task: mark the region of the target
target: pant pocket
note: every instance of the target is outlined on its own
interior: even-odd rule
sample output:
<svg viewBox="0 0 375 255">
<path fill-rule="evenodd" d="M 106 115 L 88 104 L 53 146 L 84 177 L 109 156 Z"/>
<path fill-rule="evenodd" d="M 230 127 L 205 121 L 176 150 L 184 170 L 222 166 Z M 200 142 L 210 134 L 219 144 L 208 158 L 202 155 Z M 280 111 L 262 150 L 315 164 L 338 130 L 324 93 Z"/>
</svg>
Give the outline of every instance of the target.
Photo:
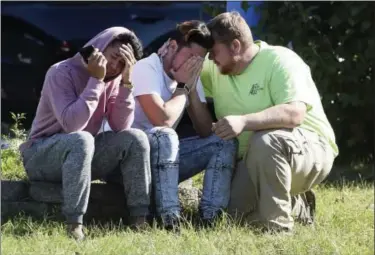
<svg viewBox="0 0 375 255">
<path fill-rule="evenodd" d="M 305 142 L 306 146 L 305 147 L 306 152 L 306 156 L 305 160 L 311 163 L 306 165 L 308 173 L 307 174 L 304 181 L 304 191 L 310 190 L 310 189 L 319 184 L 327 177 L 332 167 L 333 161 L 333 153 L 328 142 L 325 141 L 324 138 L 313 132 L 305 130 L 301 130 L 299 131 Z"/>
</svg>

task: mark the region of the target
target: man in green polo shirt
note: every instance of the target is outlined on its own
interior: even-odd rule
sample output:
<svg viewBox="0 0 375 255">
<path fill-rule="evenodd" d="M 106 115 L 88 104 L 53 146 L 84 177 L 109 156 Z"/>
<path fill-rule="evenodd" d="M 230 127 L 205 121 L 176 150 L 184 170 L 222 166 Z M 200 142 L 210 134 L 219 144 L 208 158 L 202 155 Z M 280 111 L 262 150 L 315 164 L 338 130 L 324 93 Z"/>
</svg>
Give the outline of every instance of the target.
<svg viewBox="0 0 375 255">
<path fill-rule="evenodd" d="M 279 46 L 272 46 L 262 41 L 254 41 L 249 27 L 244 19 L 236 12 L 222 13 L 210 21 L 208 25 L 216 42 L 204 64 L 201 77 L 206 96 L 213 99 L 217 122 L 213 124 L 213 130 L 220 138 L 227 139 L 237 137 L 239 141 L 238 166 L 232 182 L 231 199 L 229 205 L 229 212 L 249 223 L 253 223 L 272 230 L 292 230 L 294 223 L 293 216 L 305 223 L 312 223 L 315 209 L 315 196 L 311 188 L 322 182 L 328 175 L 338 151 L 333 130 L 324 112 L 316 86 L 312 78 L 309 66 L 295 53 L 287 48 Z"/>
</svg>

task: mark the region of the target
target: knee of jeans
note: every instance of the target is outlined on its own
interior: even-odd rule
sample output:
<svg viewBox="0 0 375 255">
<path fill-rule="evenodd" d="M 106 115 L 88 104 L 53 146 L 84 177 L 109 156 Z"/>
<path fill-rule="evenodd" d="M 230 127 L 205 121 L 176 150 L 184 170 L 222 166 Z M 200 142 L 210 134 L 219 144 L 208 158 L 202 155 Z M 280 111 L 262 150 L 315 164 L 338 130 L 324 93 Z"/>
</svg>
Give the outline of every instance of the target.
<svg viewBox="0 0 375 255">
<path fill-rule="evenodd" d="M 77 131 L 79 132 L 70 133 L 68 136 L 67 141 L 68 141 L 74 144 L 75 148 L 82 150 L 82 151 L 93 152 L 95 148 L 95 140 L 94 136 L 90 133 L 86 131 Z"/>
<path fill-rule="evenodd" d="M 175 130 L 171 128 L 159 127 L 151 130 L 149 137 L 151 149 L 153 152 L 153 154 L 158 154 L 157 157 L 163 160 L 167 160 L 174 161 L 178 159 L 179 143 L 179 139 L 177 134 Z"/>
<path fill-rule="evenodd" d="M 221 142 L 223 146 L 224 149 L 228 151 L 236 151 L 238 146 L 238 142 L 237 139 L 232 139 L 228 140 L 221 140 Z"/>
<path fill-rule="evenodd" d="M 148 138 L 145 132 L 139 129 L 131 128 L 131 129 L 123 131 L 117 134 L 119 134 L 123 137 L 124 141 L 124 144 L 126 144 L 126 141 L 129 141 L 129 138 L 132 142 L 132 147 L 138 151 L 143 151 L 147 153 L 151 152 L 150 151 L 150 146 Z"/>
<path fill-rule="evenodd" d="M 151 144 L 152 147 L 153 145 L 158 147 L 171 144 L 179 144 L 179 139 L 177 134 L 175 130 L 171 128 L 163 127 L 158 127 L 152 129 L 149 136 Z"/>
</svg>

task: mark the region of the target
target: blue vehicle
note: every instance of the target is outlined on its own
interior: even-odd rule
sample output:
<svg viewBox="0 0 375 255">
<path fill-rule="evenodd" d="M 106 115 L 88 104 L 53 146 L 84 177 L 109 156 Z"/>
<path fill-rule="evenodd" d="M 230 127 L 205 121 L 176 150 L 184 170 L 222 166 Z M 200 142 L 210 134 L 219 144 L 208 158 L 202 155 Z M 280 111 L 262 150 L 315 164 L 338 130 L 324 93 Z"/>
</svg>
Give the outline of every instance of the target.
<svg viewBox="0 0 375 255">
<path fill-rule="evenodd" d="M 204 2 L 97 2 L 93 3 L 83 2 L 1 2 L 2 40 L 2 51 L 1 62 L 3 70 L 1 89 L 2 101 L 2 122 L 12 123 L 9 112 L 26 113 L 27 118 L 24 124 L 26 129 L 30 128 L 38 103 L 45 73 L 52 64 L 72 56 L 90 39 L 102 30 L 112 26 L 124 26 L 133 30 L 143 42 L 145 57 L 161 46 L 164 41 L 163 36 L 176 27 L 176 23 L 191 19 L 199 19 L 207 21 L 211 18 L 204 10 Z M 214 3 L 224 5 L 225 11 L 225 3 Z"/>
<path fill-rule="evenodd" d="M 169 33 L 175 28 L 177 23 L 189 20 L 196 19 L 207 21 L 212 18 L 205 10 L 208 5 L 223 11 L 236 9 L 241 12 L 240 2 L 106 2 L 2 2 L 2 54 L 1 59 L 3 71 L 1 88 L 2 92 L 2 122 L 12 123 L 9 112 L 26 113 L 27 118 L 24 124 L 25 128 L 29 129 L 34 118 L 42 87 L 45 73 L 52 64 L 72 56 L 91 38 L 104 29 L 113 26 L 123 26 L 133 30 L 142 41 L 144 48 L 144 56 L 147 56 L 158 49 L 167 38 Z M 182 133 L 194 134 L 189 117 L 185 114 L 178 129 L 187 130 Z M 250 22 L 256 22 L 253 17 Z"/>
<path fill-rule="evenodd" d="M 26 129 L 30 128 L 39 99 L 45 73 L 52 64 L 72 56 L 90 39 L 103 29 L 113 26 L 124 26 L 133 30 L 143 42 L 145 57 L 162 45 L 165 35 L 175 28 L 176 24 L 185 20 L 198 19 L 208 21 L 211 17 L 204 10 L 204 2 L 92 2 L 1 2 L 2 30 L 2 54 L 1 59 L 3 71 L 1 88 L 2 92 L 2 122 L 12 123 L 9 112 L 26 113 L 27 118 L 24 124 Z M 210 5 L 221 5 L 225 11 L 225 2 L 217 2 Z"/>
</svg>

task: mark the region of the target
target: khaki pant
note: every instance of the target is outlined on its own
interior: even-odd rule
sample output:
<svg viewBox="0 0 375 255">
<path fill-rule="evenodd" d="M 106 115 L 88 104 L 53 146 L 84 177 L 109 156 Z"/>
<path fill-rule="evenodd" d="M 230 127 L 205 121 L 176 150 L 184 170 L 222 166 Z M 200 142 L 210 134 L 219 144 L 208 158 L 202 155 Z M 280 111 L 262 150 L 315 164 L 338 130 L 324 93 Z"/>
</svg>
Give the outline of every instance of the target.
<svg viewBox="0 0 375 255">
<path fill-rule="evenodd" d="M 249 149 L 243 160 L 239 162 L 233 178 L 231 192 L 231 197 L 228 208 L 229 213 L 235 217 L 241 217 L 242 221 L 256 223 L 267 226 L 273 226 L 280 228 L 292 229 L 294 222 L 292 216 L 292 196 L 302 193 L 309 190 L 324 180 L 330 172 L 335 157 L 329 144 L 325 140 L 314 133 L 300 128 L 288 129 L 268 130 L 255 132 L 251 137 Z"/>
</svg>

